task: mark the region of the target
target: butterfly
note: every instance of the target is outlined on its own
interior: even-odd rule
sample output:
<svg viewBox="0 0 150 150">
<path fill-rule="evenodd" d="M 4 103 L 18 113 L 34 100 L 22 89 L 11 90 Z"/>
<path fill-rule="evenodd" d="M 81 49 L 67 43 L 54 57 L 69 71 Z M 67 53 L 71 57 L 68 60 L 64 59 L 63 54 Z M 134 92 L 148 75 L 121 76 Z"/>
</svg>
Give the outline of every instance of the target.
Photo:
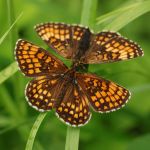
<svg viewBox="0 0 150 150">
<path fill-rule="evenodd" d="M 105 63 L 109 62 L 113 62 L 130 59 L 140 56 L 143 56 L 143 52 L 139 45 L 138 45 L 134 42 L 123 37 L 119 34 L 115 32 L 105 31 L 101 32 L 97 34 L 93 34 L 88 27 L 84 27 L 77 25 L 71 25 L 59 23 L 45 23 L 43 24 L 39 24 L 35 26 L 35 29 L 38 34 L 48 45 L 49 46 L 59 54 L 64 57 L 68 59 L 71 59 L 74 63 L 93 64 Z"/>
<path fill-rule="evenodd" d="M 21 39 L 16 43 L 15 54 L 19 67 L 25 76 L 34 78 L 27 84 L 25 92 L 28 103 L 34 108 L 41 112 L 55 109 L 57 117 L 67 124 L 76 127 L 85 125 L 91 119 L 91 107 L 94 111 L 102 113 L 114 111 L 122 107 L 127 102 L 130 97 L 130 92 L 121 86 L 113 82 L 89 73 L 81 73 L 77 70 L 80 64 L 96 63 L 113 62 L 132 58 L 143 55 L 143 52 L 137 44 L 122 37 L 118 34 L 113 32 L 101 32 L 97 34 L 93 34 L 89 29 L 78 25 L 70 25 L 58 23 L 48 23 L 44 24 L 38 25 L 35 28 L 42 39 L 53 49 L 59 54 L 64 57 L 72 60 L 73 64 L 71 68 L 69 68 L 60 60 L 47 51 L 32 43 Z"/>
</svg>

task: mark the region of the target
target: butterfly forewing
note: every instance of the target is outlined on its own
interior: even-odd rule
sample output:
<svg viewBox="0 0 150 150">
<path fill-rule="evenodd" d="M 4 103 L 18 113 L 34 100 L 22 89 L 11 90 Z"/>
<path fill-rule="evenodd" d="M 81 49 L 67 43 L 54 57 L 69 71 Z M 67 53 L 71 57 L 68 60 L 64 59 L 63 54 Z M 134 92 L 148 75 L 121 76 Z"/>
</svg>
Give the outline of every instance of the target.
<svg viewBox="0 0 150 150">
<path fill-rule="evenodd" d="M 52 55 L 47 51 L 27 41 L 23 40 L 19 40 L 16 45 L 15 53 L 17 62 L 18 62 L 19 67 L 23 73 L 27 76 L 33 77 L 38 76 L 39 76 L 51 73 L 52 74 L 64 73 L 67 69 L 67 67 L 58 59 Z"/>
<path fill-rule="evenodd" d="M 108 112 L 116 110 L 122 107 L 126 103 L 130 96 L 130 95 L 129 91 L 122 87 L 110 81 L 103 79 L 105 78 L 98 77 L 94 75 L 90 74 L 82 74 L 78 73 L 77 78 L 78 83 L 81 87 L 84 92 L 88 98 L 91 105 L 95 111 L 102 112 Z"/>
<path fill-rule="evenodd" d="M 143 52 L 139 46 L 135 43 L 123 37 L 116 33 L 112 32 L 102 32 L 92 37 L 91 46 L 87 52 L 85 56 L 84 64 L 85 63 L 90 63 L 88 64 L 97 63 L 112 62 L 124 60 L 131 59 L 143 55 Z"/>
<path fill-rule="evenodd" d="M 85 95 L 79 88 L 78 85 L 73 84 L 71 83 L 68 87 L 65 94 L 64 95 L 63 99 L 62 99 L 60 104 L 56 109 L 56 113 L 59 118 L 64 122 L 69 125 L 74 126 L 81 126 L 85 124 L 90 120 L 91 114 L 89 108 L 89 103 L 86 96 Z"/>
<path fill-rule="evenodd" d="M 69 25 L 61 23 L 43 23 L 45 24 L 40 24 L 35 27 L 35 29 L 40 37 L 53 49 L 62 56 L 69 59 L 72 59 L 74 52 L 75 54 L 77 50 L 80 42 L 84 33 L 87 29 L 83 27 L 81 27 L 77 25 Z"/>
</svg>

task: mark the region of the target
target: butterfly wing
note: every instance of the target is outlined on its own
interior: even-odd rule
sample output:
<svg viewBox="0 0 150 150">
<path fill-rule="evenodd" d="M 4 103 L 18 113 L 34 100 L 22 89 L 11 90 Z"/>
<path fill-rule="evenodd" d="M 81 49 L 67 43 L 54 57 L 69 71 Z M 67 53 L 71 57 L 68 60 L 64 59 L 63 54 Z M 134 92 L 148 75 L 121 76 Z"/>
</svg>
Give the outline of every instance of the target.
<svg viewBox="0 0 150 150">
<path fill-rule="evenodd" d="M 62 99 L 60 104 L 56 109 L 56 115 L 64 122 L 68 125 L 75 126 L 80 126 L 84 125 L 90 120 L 91 116 L 91 114 L 89 108 L 89 103 L 86 96 L 85 95 L 79 88 L 78 85 L 70 83 L 68 86 L 68 87 L 65 94 L 64 95 L 63 99 Z"/>
<path fill-rule="evenodd" d="M 81 87 L 84 92 L 88 98 L 91 105 L 94 110 L 100 112 L 107 112 L 114 111 L 122 107 L 127 102 L 130 97 L 130 95 L 129 91 L 122 87 L 112 82 L 96 76 L 91 74 L 82 74 L 78 73 L 77 75 L 77 79 L 78 83 Z"/>
<path fill-rule="evenodd" d="M 58 59 L 52 55 L 47 51 L 27 41 L 23 40 L 19 40 L 16 44 L 15 54 L 17 62 L 18 62 L 19 67 L 23 73 L 27 76 L 32 77 L 39 76 L 51 73 L 52 74 L 57 74 L 64 73 L 67 69 L 67 67 Z"/>
<path fill-rule="evenodd" d="M 43 23 L 45 24 L 40 24 L 36 26 L 35 25 L 35 29 L 39 36 L 54 50 L 59 54 L 64 57 L 70 59 L 72 59 L 74 54 L 76 53 L 77 49 L 82 38 L 87 29 L 87 28 L 79 26 L 80 25 L 69 25 L 61 23 Z"/>
<path fill-rule="evenodd" d="M 59 95 L 61 91 L 59 89 L 60 85 L 62 82 L 61 76 L 50 76 L 52 77 L 40 76 L 42 77 L 38 77 L 28 83 L 26 87 L 26 97 L 28 104 L 37 110 L 40 111 L 48 111 L 54 108 L 55 104 L 57 99 L 56 99 Z M 56 92 L 57 90 L 57 94 Z"/>
<path fill-rule="evenodd" d="M 101 32 L 98 34 L 94 35 L 92 39 L 91 40 L 91 46 L 87 52 L 84 58 L 84 62 L 82 63 L 87 63 L 91 64 L 98 63 L 113 62 L 118 61 L 135 58 L 135 57 L 142 56 L 143 54 L 143 52 L 141 48 L 135 43 L 134 42 L 127 39 L 114 32 Z"/>
</svg>

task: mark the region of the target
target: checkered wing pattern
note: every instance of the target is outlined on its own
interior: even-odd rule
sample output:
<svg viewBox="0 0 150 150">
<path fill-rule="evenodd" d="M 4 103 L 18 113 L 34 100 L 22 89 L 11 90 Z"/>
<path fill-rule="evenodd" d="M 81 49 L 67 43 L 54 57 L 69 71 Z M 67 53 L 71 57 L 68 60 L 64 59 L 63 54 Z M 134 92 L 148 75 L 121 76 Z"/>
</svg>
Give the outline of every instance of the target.
<svg viewBox="0 0 150 150">
<path fill-rule="evenodd" d="M 87 29 L 83 27 L 81 27 L 77 25 L 69 25 L 61 23 L 43 23 L 45 24 L 40 24 L 36 26 L 35 25 L 35 29 L 40 37 L 54 50 L 59 54 L 64 57 L 70 59 L 72 58 L 78 47 L 84 33 Z"/>
<path fill-rule="evenodd" d="M 91 41 L 91 46 L 87 52 L 85 56 L 85 63 L 90 63 L 88 64 L 97 63 L 112 62 L 124 60 L 131 59 L 143 55 L 143 52 L 139 46 L 135 43 L 125 38 L 114 32 L 101 32 L 98 34 L 94 35 Z"/>
<path fill-rule="evenodd" d="M 19 40 L 16 45 L 15 53 L 17 62 L 18 62 L 19 67 L 23 73 L 27 76 L 32 77 L 39 76 L 51 73 L 52 74 L 64 73 L 65 70 L 67 70 L 67 67 L 58 59 L 52 55 L 47 51 L 31 43 L 24 40 Z"/>
<path fill-rule="evenodd" d="M 60 104 L 56 109 L 56 113 L 59 118 L 64 122 L 69 125 L 74 126 L 80 126 L 84 125 L 90 120 L 91 116 L 91 114 L 89 108 L 89 103 L 86 96 L 85 95 L 79 88 L 78 85 L 70 83 L 70 84 L 67 89 L 65 95 L 64 93 L 64 98 L 62 100 Z"/>
<path fill-rule="evenodd" d="M 82 74 L 78 73 L 77 78 L 78 83 L 81 87 L 84 92 L 88 98 L 91 105 L 95 111 L 102 112 L 107 112 L 114 111 L 122 107 L 126 103 L 130 96 L 130 95 L 129 91 L 122 87 L 110 81 L 104 79 L 100 77 L 94 76 L 96 75 L 86 74 Z"/>
<path fill-rule="evenodd" d="M 54 106 L 56 102 L 56 98 L 59 94 L 60 90 L 59 92 L 58 86 L 61 84 L 60 77 L 58 76 L 51 77 L 41 76 L 42 77 L 37 77 L 37 78 L 31 81 L 27 84 L 26 91 L 26 97 L 29 104 L 31 106 L 37 110 L 42 112 L 44 111 L 48 111 L 55 107 Z M 56 92 L 57 90 L 57 95 L 54 95 L 54 93 L 56 94 L 55 90 Z"/>
</svg>

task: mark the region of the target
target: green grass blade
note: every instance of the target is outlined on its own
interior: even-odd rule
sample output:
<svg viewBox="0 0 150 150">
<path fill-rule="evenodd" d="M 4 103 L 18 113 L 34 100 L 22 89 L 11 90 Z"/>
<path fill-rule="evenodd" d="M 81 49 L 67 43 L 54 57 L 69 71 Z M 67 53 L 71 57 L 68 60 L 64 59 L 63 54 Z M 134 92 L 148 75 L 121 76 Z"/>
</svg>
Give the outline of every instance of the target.
<svg viewBox="0 0 150 150">
<path fill-rule="evenodd" d="M 120 15 L 112 22 L 105 27 L 106 29 L 115 30 L 115 31 L 119 30 L 130 22 L 137 18 L 138 17 L 149 11 L 150 11 L 150 1 L 148 2 L 144 2 L 139 6 L 135 7 L 132 9 L 128 11 L 123 13 Z"/>
<path fill-rule="evenodd" d="M 6 36 L 7 34 L 9 35 L 8 39 L 9 37 L 8 43 L 9 47 L 10 55 L 12 55 L 11 60 L 12 62 L 14 59 L 14 46 L 16 41 L 18 37 L 18 33 L 17 30 L 16 25 L 15 25 L 22 15 L 23 13 L 21 12 L 17 18 L 16 20 L 15 17 L 15 12 L 14 5 L 14 1 L 10 0 L 6 0 L 7 11 L 8 17 L 7 15 L 8 23 L 8 27 L 13 27 L 8 30 Z M 12 101 L 11 99 L 7 99 L 7 105 L 8 103 L 12 104 L 14 110 L 17 111 L 18 118 L 14 117 L 16 121 L 16 123 L 20 122 L 25 116 L 20 113 L 22 111 L 18 110 L 21 108 L 19 107 L 18 106 L 18 102 L 17 104 L 16 99 L 19 102 L 21 95 L 20 97 L 20 92 L 17 90 L 21 88 L 19 87 L 21 78 L 12 77 L 11 79 L 12 87 L 13 90 L 11 91 L 14 93 Z M 17 65 L 13 64 L 15 65 L 11 64 L 13 65 L 11 66 L 3 72 L 1 73 L 5 73 L 5 76 L 2 76 L 5 78 L 2 78 L 3 80 L 9 77 L 17 71 Z M 24 142 L 27 138 L 27 137 L 29 129 L 27 126 L 23 126 L 25 127 L 18 128 L 18 129 L 20 136 Z M 8 74 L 4 72 L 7 71 L 8 71 Z M 18 86 L 16 86 L 16 84 L 17 82 Z M 5 107 L 6 107 L 6 103 L 5 102 Z M 10 69 L 13 68 L 12 70 Z M 3 100 L 5 101 L 5 99 Z"/>
<path fill-rule="evenodd" d="M 83 25 L 92 27 L 94 24 L 94 22 L 96 14 L 97 0 L 84 0 L 83 2 L 83 6 L 81 15 L 81 19 L 80 23 Z M 80 128 L 76 128 L 68 126 L 67 129 L 66 141 L 65 150 L 78 150 L 79 140 Z"/>
<path fill-rule="evenodd" d="M 80 131 L 79 128 L 68 127 L 67 130 L 67 134 L 66 141 L 65 150 L 78 150 L 79 136 Z"/>
<path fill-rule="evenodd" d="M 0 72 L 0 85 L 2 83 L 15 73 L 16 73 L 17 69 L 18 70 L 17 64 L 18 63 L 14 62 L 11 64 L 6 68 Z"/>
<path fill-rule="evenodd" d="M 81 14 L 81 19 L 80 23 L 86 26 L 88 26 L 92 27 L 94 25 L 95 21 L 96 14 L 95 11 L 96 13 L 97 4 L 97 0 L 84 0 L 83 2 L 83 6 Z"/>
<path fill-rule="evenodd" d="M 21 13 L 20 14 L 14 22 L 4 34 L 0 39 L 0 44 L 2 44 L 2 43 L 6 37 L 12 29 L 14 26 L 16 24 L 23 14 L 23 12 Z"/>
<path fill-rule="evenodd" d="M 9 131 L 13 130 L 17 130 L 19 127 L 23 126 L 27 126 L 32 123 L 35 119 L 35 117 L 33 117 L 27 120 L 22 120 L 19 122 L 15 122 L 17 121 L 12 118 L 7 118 L 6 122 L 5 120 L 4 120 L 6 124 L 4 124 L 4 128 L 1 129 L 0 132 L 1 137 L 3 133 L 4 134 Z M 0 119 L 3 119 L 3 118 L 0 117 Z M 0 120 L 0 124 L 1 126 L 1 122 Z"/>
<path fill-rule="evenodd" d="M 0 116 L 0 136 L 3 129 L 4 130 L 6 127 L 7 129 L 7 126 L 11 125 L 13 121 L 11 117 L 5 116 L 2 114 Z"/>
<path fill-rule="evenodd" d="M 8 17 L 7 15 L 8 22 L 8 26 L 11 26 L 15 20 L 15 14 L 14 5 L 14 1 L 10 0 L 6 0 L 7 4 L 7 13 Z M 17 29 L 14 27 L 9 34 L 9 41 L 11 51 L 14 46 L 15 42 L 17 39 L 18 38 Z M 12 50 L 11 52 L 13 52 Z"/>
<path fill-rule="evenodd" d="M 120 12 L 116 12 L 118 13 L 117 17 L 112 20 L 114 21 L 112 21 L 107 25 L 106 25 L 104 29 L 107 29 L 117 31 L 119 30 L 132 21 L 138 17 L 144 14 L 145 13 L 150 11 L 150 1 L 146 1 L 139 3 L 127 11 L 124 12 L 120 14 Z M 114 13 L 113 11 L 111 15 L 113 16 L 113 12 Z M 110 15 L 109 13 L 109 16 L 111 19 Z"/>
<path fill-rule="evenodd" d="M 26 146 L 25 150 L 32 150 L 33 145 L 35 138 L 35 137 L 40 126 L 47 113 L 40 113 L 37 118 L 30 132 L 30 133 Z"/>
<path fill-rule="evenodd" d="M 6 86 L 0 86 L 0 94 L 2 101 L 1 102 L 3 105 L 5 110 L 7 110 L 7 111 L 11 116 L 17 120 L 19 116 L 18 109 L 17 111 L 15 103 L 13 103 L 12 97 L 11 97 L 9 92 L 8 91 L 5 87 Z"/>
<path fill-rule="evenodd" d="M 104 22 L 111 20 L 119 15 L 121 14 L 119 13 L 127 12 L 127 11 L 139 6 L 143 3 L 139 2 L 128 6 L 122 7 L 118 9 L 111 12 L 105 14 L 101 16 L 96 19 L 97 21 L 97 23 L 98 25 Z"/>
</svg>

